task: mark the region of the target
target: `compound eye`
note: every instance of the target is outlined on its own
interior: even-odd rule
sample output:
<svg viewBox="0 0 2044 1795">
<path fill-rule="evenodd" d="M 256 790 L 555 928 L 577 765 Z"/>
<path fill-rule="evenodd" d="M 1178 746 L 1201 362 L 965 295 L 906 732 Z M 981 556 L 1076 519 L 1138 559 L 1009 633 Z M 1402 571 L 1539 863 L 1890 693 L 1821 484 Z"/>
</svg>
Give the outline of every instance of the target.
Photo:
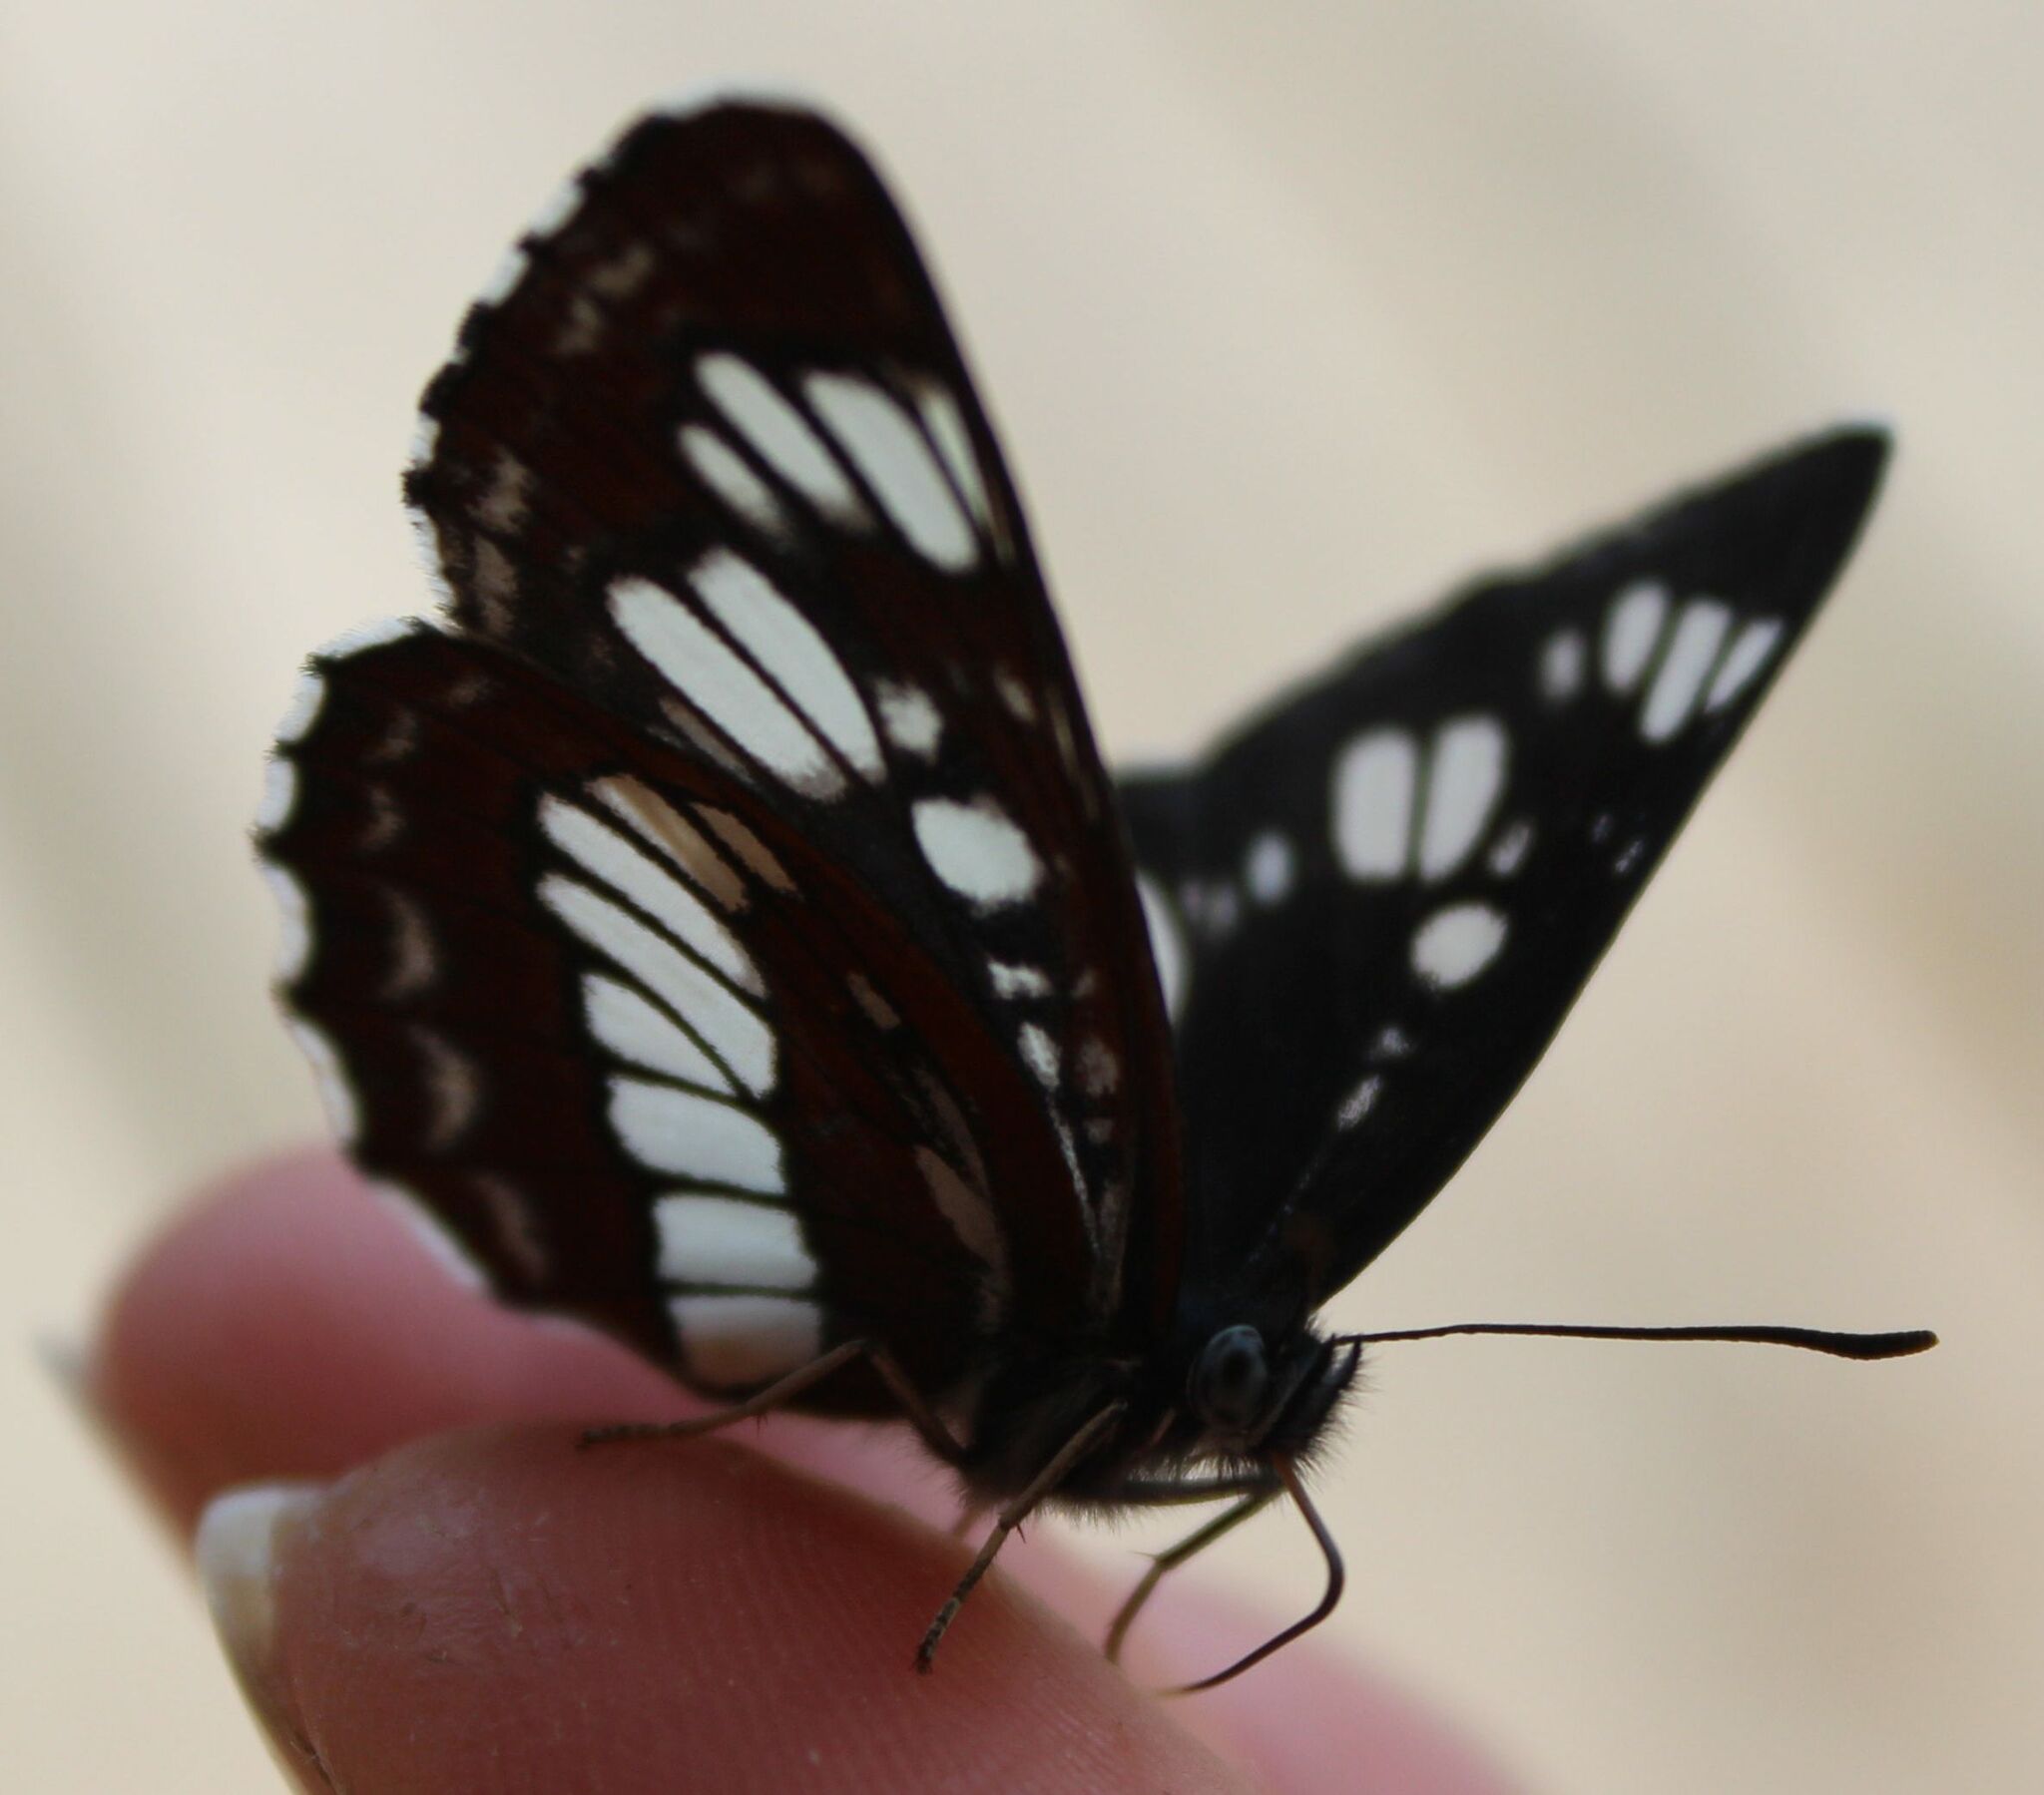
<svg viewBox="0 0 2044 1795">
<path fill-rule="evenodd" d="M 1189 1393 L 1196 1412 L 1211 1426 L 1233 1430 L 1245 1429 L 1257 1419 L 1270 1382 L 1264 1340 L 1255 1326 L 1241 1325 L 1222 1330 L 1209 1340 L 1195 1366 Z"/>
</svg>

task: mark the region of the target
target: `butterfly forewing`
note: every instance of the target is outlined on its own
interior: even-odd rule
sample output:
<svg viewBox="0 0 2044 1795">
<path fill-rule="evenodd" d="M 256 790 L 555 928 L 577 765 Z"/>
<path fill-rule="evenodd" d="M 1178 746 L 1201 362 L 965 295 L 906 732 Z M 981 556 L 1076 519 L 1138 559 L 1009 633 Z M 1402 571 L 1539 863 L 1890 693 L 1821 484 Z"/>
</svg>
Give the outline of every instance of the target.
<svg viewBox="0 0 2044 1795">
<path fill-rule="evenodd" d="M 1486 582 L 1252 720 L 1191 773 L 1131 778 L 1123 788 L 1168 986 L 1178 970 L 1179 1084 L 1188 1129 L 1189 1282 L 1232 1280 L 1308 1311 L 1378 1253 L 1452 1174 L 1533 1067 L 1673 836 L 1788 654 L 1848 552 L 1878 480 L 1885 438 L 1851 430 L 1817 440 L 1525 574 Z"/>
<path fill-rule="evenodd" d="M 914 243 L 869 165 L 833 127 L 804 112 L 734 102 L 643 122 L 565 191 L 464 325 L 458 354 L 427 391 L 423 451 L 406 484 L 444 570 L 459 627 L 535 663 L 640 734 L 721 769 L 920 943 L 1031 1081 L 1063 1172 L 1012 1201 L 1079 1204 L 1090 1243 L 1085 1261 L 1057 1268 L 1097 1317 L 1115 1309 L 1131 1231 L 1140 1235 L 1152 1311 L 1168 1307 L 1175 1262 L 1176 1137 L 1161 1014 L 1117 815 L 1006 472 Z"/>
</svg>

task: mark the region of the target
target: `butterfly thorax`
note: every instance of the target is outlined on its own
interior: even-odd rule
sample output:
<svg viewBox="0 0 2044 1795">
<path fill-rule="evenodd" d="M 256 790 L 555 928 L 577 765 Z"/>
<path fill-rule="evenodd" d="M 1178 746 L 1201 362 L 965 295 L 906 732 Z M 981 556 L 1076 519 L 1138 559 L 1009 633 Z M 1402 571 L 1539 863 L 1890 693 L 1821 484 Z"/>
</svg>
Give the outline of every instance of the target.
<svg viewBox="0 0 2044 1795">
<path fill-rule="evenodd" d="M 1255 1325 L 1236 1323 L 1176 1339 L 1165 1349 L 1141 1353 L 1068 1351 L 1016 1359 L 987 1381 L 977 1405 L 971 1454 L 960 1470 L 974 1491 L 996 1499 L 1027 1489 L 1073 1437 L 1107 1407 L 1123 1405 L 1119 1420 L 1056 1489 L 1057 1500 L 1082 1505 L 1124 1500 L 1132 1486 L 1173 1482 L 1192 1476 L 1253 1472 L 1280 1459 L 1308 1458 L 1353 1379 L 1359 1356 L 1355 1348 L 1327 1341 L 1305 1322 L 1268 1339 Z"/>
</svg>

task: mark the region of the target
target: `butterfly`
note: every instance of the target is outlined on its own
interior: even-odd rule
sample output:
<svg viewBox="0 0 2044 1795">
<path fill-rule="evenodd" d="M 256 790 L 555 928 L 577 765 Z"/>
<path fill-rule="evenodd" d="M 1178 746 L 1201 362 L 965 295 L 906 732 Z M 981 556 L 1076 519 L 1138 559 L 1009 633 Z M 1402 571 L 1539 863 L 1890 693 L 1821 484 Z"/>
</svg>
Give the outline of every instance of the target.
<svg viewBox="0 0 2044 1795">
<path fill-rule="evenodd" d="M 1162 1573 L 1280 1495 L 1297 1504 L 1325 1555 L 1327 1586 L 1314 1610 L 1198 1688 L 1243 1670 L 1332 1611 L 1341 1560 L 1302 1483 L 1371 1343 L 1457 1329 L 1329 1335 L 1314 1315 L 1427 1205 L 1517 1090 L 1842 566 L 1874 496 L 1887 446 L 1875 429 L 1824 433 L 1524 572 L 1486 580 L 1259 711 L 1192 765 L 1111 779 L 1094 739 L 1012 480 L 912 236 L 866 157 L 829 121 L 793 105 L 731 98 L 644 118 L 557 194 L 469 313 L 428 391 L 405 491 L 443 590 L 440 616 L 374 626 L 313 655 L 270 758 L 257 845 L 283 911 L 280 995 L 347 1150 L 508 1303 L 577 1317 L 627 1341 L 733 1418 L 773 1408 L 908 1421 L 997 1522 L 916 1653 L 921 1667 L 1005 1538 L 1038 1506 L 1230 1505 L 1154 1567 L 1114 1624 L 1111 1651 Z M 1921 1350 L 1930 1335 L 1475 1324 L 1473 1331 L 1765 1340 L 1870 1359 Z"/>
</svg>

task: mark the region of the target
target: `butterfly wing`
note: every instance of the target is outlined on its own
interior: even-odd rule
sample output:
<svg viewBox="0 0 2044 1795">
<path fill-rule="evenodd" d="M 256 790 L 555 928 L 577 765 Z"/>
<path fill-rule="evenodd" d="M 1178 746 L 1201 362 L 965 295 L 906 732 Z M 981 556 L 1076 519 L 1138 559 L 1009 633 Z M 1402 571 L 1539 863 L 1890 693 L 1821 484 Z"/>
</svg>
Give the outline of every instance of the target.
<svg viewBox="0 0 2044 1795">
<path fill-rule="evenodd" d="M 1532 1069 L 1678 829 L 1776 675 L 1843 563 L 1872 499 L 1887 446 L 1879 433 L 1845 429 L 1789 451 L 1523 574 L 1486 581 L 1250 720 L 1191 772 L 1132 777 L 1122 788 L 1168 984 L 1177 988 L 1179 1087 L 1188 1129 L 1188 1281 L 1256 1284 L 1317 1304 L 1381 1251 L 1454 1172 Z"/>
<path fill-rule="evenodd" d="M 877 1332 L 942 1389 L 998 1325 L 1060 1334 L 1120 1313 L 1123 1267 L 1140 1252 L 1153 1307 L 1168 1303 L 1177 1191 L 1169 1054 L 1119 822 L 1007 474 L 912 240 L 865 159 L 831 126 L 800 110 L 730 102 L 645 120 L 564 190 L 463 324 L 456 355 L 430 386 L 408 494 L 445 580 L 452 624 L 318 665 L 327 699 L 311 732 L 280 747 L 297 805 L 264 851 L 306 895 L 308 962 L 285 990 L 358 1112 L 357 1157 L 419 1193 L 516 1301 L 575 1310 L 693 1366 L 675 1301 L 786 1299 L 772 1281 L 689 1280 L 690 1241 L 728 1270 L 779 1228 L 782 1278 L 816 1267 L 800 1298 L 832 1334 Z M 411 732 L 427 745 L 383 767 L 376 743 Z M 479 1175 L 517 1188 L 501 1215 L 473 1187 Z M 718 899 L 762 855 L 741 905 Z M 503 1215 L 546 1251 L 519 1257 Z M 709 1176 L 713 1142 L 745 1176 Z M 763 1223 L 710 1198 L 794 1218 Z M 699 843 L 721 870 L 693 879 Z M 695 1375 L 720 1390 L 756 1380 Z"/>
<path fill-rule="evenodd" d="M 565 686 L 489 646 L 419 627 L 314 659 L 304 725 L 280 743 L 261 848 L 289 916 L 283 991 L 340 1132 L 362 1167 L 413 1201 L 508 1301 L 580 1316 L 623 1336 L 709 1393 L 737 1394 L 857 1336 L 884 1340 L 933 1396 L 955 1389 L 981 1343 L 1021 1314 L 1079 1321 L 1062 1272 L 1092 1252 L 1078 1201 L 997 1210 L 998 1177 L 1026 1187 L 1071 1189 L 1032 1079 L 1015 1066 L 957 981 L 861 885 L 722 768 L 649 742 Z M 878 1393 L 841 1384 L 826 1396 L 865 1407 Z"/>
</svg>

